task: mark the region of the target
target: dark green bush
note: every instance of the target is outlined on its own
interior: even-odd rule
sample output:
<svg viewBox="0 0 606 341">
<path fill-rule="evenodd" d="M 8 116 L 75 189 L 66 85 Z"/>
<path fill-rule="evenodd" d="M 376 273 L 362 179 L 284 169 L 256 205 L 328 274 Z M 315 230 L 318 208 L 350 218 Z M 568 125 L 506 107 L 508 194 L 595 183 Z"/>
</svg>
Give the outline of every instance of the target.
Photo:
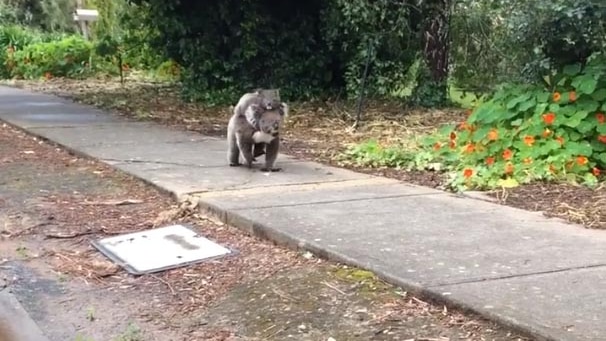
<svg viewBox="0 0 606 341">
<path fill-rule="evenodd" d="M 183 68 L 181 75 L 186 97 L 211 103 L 231 102 L 243 91 L 258 87 L 280 87 L 282 96 L 291 100 L 340 94 L 350 96 L 358 95 L 361 76 L 370 50 L 371 72 L 367 84 L 369 94 L 377 96 L 389 96 L 403 87 L 407 81 L 407 71 L 416 56 L 418 43 L 416 19 L 409 14 L 414 6 L 407 6 L 399 1 L 381 0 L 371 3 L 366 0 L 325 0 L 297 1 L 260 0 L 194 1 L 132 0 L 149 8 L 146 26 L 154 29 L 154 45 Z"/>
</svg>

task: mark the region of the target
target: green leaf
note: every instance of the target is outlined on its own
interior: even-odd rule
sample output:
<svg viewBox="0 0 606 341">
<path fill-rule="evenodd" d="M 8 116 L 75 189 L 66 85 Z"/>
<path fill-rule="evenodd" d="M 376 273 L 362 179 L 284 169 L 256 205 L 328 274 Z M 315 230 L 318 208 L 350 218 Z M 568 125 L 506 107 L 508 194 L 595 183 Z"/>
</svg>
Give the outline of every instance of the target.
<svg viewBox="0 0 606 341">
<path fill-rule="evenodd" d="M 585 76 L 578 77 L 573 81 L 572 85 L 580 92 L 586 94 L 591 94 L 596 90 L 597 84 L 597 80 L 592 77 L 593 76 L 587 75 L 583 75 Z"/>
<path fill-rule="evenodd" d="M 526 111 L 536 105 L 536 101 L 532 98 L 529 99 L 524 101 L 520 103 L 519 108 L 520 111 Z"/>
<path fill-rule="evenodd" d="M 580 133 L 585 134 L 593 129 L 594 125 L 593 123 L 586 121 L 582 121 L 577 127 L 577 129 Z"/>
<path fill-rule="evenodd" d="M 594 159 L 596 159 L 604 165 L 606 165 L 606 153 L 600 153 L 595 155 L 594 154 Z"/>
<path fill-rule="evenodd" d="M 539 115 L 545 112 L 548 106 L 548 104 L 546 103 L 542 103 L 537 105 L 534 113 L 535 117 L 537 115 Z"/>
<path fill-rule="evenodd" d="M 548 102 L 550 95 L 548 92 L 542 92 L 536 95 L 537 102 L 543 102 Z M 545 103 L 545 107 L 547 104 Z"/>
<path fill-rule="evenodd" d="M 571 116 L 563 120 L 562 124 L 572 128 L 576 128 L 581 122 L 581 121 L 587 117 L 588 113 L 587 111 L 579 111 L 577 112 Z"/>
<path fill-rule="evenodd" d="M 597 132 L 601 135 L 606 135 L 606 124 L 598 124 L 596 128 Z"/>
<path fill-rule="evenodd" d="M 527 94 L 523 94 L 514 98 L 509 101 L 508 102 L 506 106 L 507 109 L 513 109 L 516 105 L 529 99 L 531 95 Z"/>
<path fill-rule="evenodd" d="M 591 142 L 592 150 L 593 148 L 594 152 L 602 152 L 606 151 L 606 144 L 605 144 L 601 142 L 596 139 L 593 139 Z M 594 154 L 595 156 L 595 153 Z"/>
<path fill-rule="evenodd" d="M 517 119 L 512 121 L 511 121 L 510 125 L 516 127 L 522 125 L 523 121 L 523 119 Z"/>
<path fill-rule="evenodd" d="M 593 152 L 590 144 L 584 141 L 580 142 L 568 141 L 568 143 L 565 143 L 565 147 L 567 151 L 568 151 L 573 155 L 581 155 L 590 156 Z"/>
<path fill-rule="evenodd" d="M 584 136 L 578 132 L 576 131 L 571 131 L 568 136 L 569 140 L 573 141 L 577 141 L 581 140 Z"/>
<path fill-rule="evenodd" d="M 601 88 L 597 90 L 592 94 L 592 98 L 597 101 L 601 102 L 605 100 L 606 100 L 606 88 Z"/>
<path fill-rule="evenodd" d="M 549 105 L 549 111 L 551 111 L 555 113 L 558 113 L 560 109 L 560 105 L 555 103 L 553 103 Z"/>
<path fill-rule="evenodd" d="M 592 187 L 598 184 L 598 179 L 591 173 L 586 173 L 583 178 L 585 186 L 586 185 Z"/>
<path fill-rule="evenodd" d="M 543 146 L 539 149 L 541 149 L 541 154 L 546 155 L 550 153 L 551 151 L 560 149 L 561 147 L 560 143 L 554 139 L 553 140 L 549 140 L 545 142 Z"/>
<path fill-rule="evenodd" d="M 577 108 L 581 110 L 585 110 L 591 112 L 596 111 L 599 107 L 599 103 L 596 101 L 588 97 L 583 97 L 585 98 L 581 98 L 575 103 Z M 571 106 L 569 107 L 573 107 L 575 106 Z"/>
</svg>

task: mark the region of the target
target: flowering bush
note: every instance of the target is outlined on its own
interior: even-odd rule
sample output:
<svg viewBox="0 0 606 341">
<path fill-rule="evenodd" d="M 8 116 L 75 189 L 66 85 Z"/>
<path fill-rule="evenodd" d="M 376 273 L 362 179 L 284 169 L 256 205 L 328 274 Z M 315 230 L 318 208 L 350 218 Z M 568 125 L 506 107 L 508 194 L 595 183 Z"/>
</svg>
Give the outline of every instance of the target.
<svg viewBox="0 0 606 341">
<path fill-rule="evenodd" d="M 437 133 L 425 137 L 414 150 L 399 151 L 395 148 L 383 148 L 375 143 L 354 147 L 347 152 L 347 156 L 358 163 L 424 169 L 431 166 L 448 171 L 450 176 L 449 185 L 454 189 L 507 187 L 538 180 L 565 180 L 594 185 L 606 167 L 606 63 L 602 60 L 594 59 L 583 68 L 579 65 L 569 65 L 552 79 L 551 89 L 535 85 L 507 85 L 500 88 L 490 99 L 469 112 L 467 119 L 458 126 L 449 125 L 441 127 Z"/>
</svg>

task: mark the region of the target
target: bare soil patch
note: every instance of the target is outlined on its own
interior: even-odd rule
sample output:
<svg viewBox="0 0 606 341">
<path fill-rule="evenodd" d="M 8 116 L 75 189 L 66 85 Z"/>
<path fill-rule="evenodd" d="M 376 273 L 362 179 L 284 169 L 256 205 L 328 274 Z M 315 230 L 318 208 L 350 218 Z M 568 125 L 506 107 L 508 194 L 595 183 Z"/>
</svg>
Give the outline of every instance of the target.
<svg viewBox="0 0 606 341">
<path fill-rule="evenodd" d="M 390 143 L 408 140 L 411 136 L 430 131 L 445 123 L 459 123 L 465 116 L 464 110 L 459 109 L 422 111 L 404 107 L 396 103 L 367 103 L 362 127 L 355 132 L 351 131 L 353 107 L 338 103 L 297 103 L 292 106 L 291 117 L 287 123 L 283 146 L 284 152 L 302 159 L 318 161 L 335 166 L 346 167 L 362 172 L 394 178 L 420 185 L 441 189 L 445 180 L 442 174 L 430 171 L 411 171 L 345 166 L 335 161 L 335 156 L 342 152 L 349 144 L 374 139 L 382 143 Z M 229 113 L 229 108 L 208 108 L 198 104 L 183 102 L 179 97 L 177 87 L 130 80 L 123 85 L 112 79 L 91 79 L 82 81 L 56 79 L 45 82 L 16 81 L 12 85 L 69 98 L 76 101 L 112 110 L 122 115 L 196 131 L 209 135 L 224 136 Z M 603 203 L 606 193 L 606 187 L 602 186 L 592 190 L 584 187 L 567 184 L 537 183 L 503 191 L 487 192 L 490 197 L 497 198 L 499 203 L 529 210 L 540 211 L 549 216 L 562 218 L 570 222 L 579 223 L 589 228 L 606 229 L 606 207 Z"/>
</svg>

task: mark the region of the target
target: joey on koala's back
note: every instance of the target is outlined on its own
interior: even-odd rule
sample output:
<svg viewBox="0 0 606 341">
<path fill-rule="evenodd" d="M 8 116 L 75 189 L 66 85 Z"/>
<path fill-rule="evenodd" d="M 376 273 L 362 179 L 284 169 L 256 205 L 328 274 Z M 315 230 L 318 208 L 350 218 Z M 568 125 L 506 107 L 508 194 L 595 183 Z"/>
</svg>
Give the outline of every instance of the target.
<svg viewBox="0 0 606 341">
<path fill-rule="evenodd" d="M 260 170 L 267 171 L 279 171 L 282 169 L 273 167 L 279 151 L 279 146 L 280 140 L 279 135 L 281 126 L 283 119 L 288 113 L 288 106 L 282 102 L 278 108 L 269 110 L 262 105 L 252 104 L 245 110 L 244 115 L 240 115 L 235 112 L 230 119 L 227 130 L 228 146 L 228 159 L 230 166 L 240 166 L 239 157 L 241 153 L 246 164 L 250 168 L 254 160 L 253 147 L 262 146 L 265 150 L 265 166 Z"/>
</svg>

